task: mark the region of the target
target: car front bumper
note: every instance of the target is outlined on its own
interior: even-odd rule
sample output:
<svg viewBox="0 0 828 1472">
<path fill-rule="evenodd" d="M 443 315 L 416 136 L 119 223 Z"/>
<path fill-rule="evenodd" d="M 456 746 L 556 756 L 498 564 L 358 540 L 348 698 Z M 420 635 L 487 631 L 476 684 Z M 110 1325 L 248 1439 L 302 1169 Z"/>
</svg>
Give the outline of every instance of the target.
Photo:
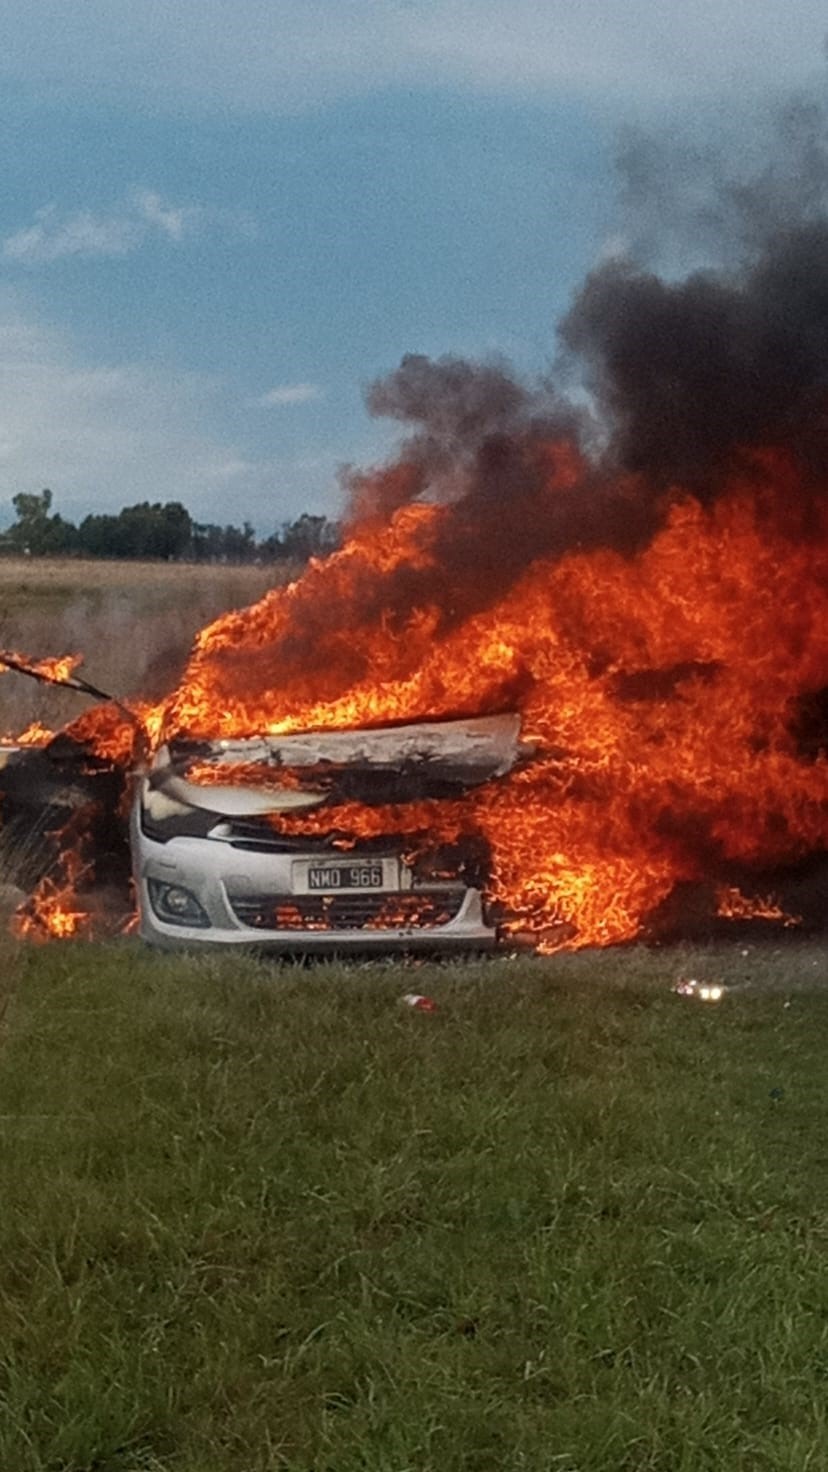
<svg viewBox="0 0 828 1472">
<path fill-rule="evenodd" d="M 225 843 L 206 838 L 179 836 L 161 844 L 144 834 L 136 812 L 132 825 L 132 854 L 141 938 L 162 948 L 251 947 L 287 953 L 320 954 L 410 951 L 425 952 L 491 950 L 497 943 L 496 930 L 485 921 L 481 891 L 460 883 L 362 895 L 312 897 L 292 892 L 296 854 L 238 852 Z M 161 918 L 150 896 L 150 883 L 183 887 L 196 899 L 206 923 L 190 924 Z"/>
</svg>

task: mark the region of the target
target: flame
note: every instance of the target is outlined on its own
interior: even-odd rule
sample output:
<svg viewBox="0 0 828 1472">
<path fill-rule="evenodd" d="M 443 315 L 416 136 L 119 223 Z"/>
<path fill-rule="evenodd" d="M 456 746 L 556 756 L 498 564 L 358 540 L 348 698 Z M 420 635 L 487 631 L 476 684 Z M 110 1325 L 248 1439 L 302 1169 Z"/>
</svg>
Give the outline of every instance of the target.
<svg viewBox="0 0 828 1472">
<path fill-rule="evenodd" d="M 36 719 L 20 733 L 5 739 L 17 746 L 26 746 L 37 747 L 45 745 L 52 739 L 54 732 Z"/>
<path fill-rule="evenodd" d="M 21 665 L 25 666 L 32 675 L 60 683 L 71 678 L 75 671 L 83 662 L 83 654 L 73 654 L 36 660 L 16 652 L 12 657 Z M 0 674 L 8 673 L 8 667 L 0 660 Z"/>
<path fill-rule="evenodd" d="M 194 761 L 187 766 L 186 775 L 190 782 L 203 786 L 239 786 L 258 787 L 266 790 L 271 789 L 276 791 L 285 789 L 298 790 L 305 786 L 317 786 L 319 778 L 316 773 L 304 778 L 295 770 L 288 768 L 271 769 L 254 763 L 227 763 L 220 766 L 208 761 Z"/>
<path fill-rule="evenodd" d="M 801 925 L 802 917 L 787 913 L 773 895 L 752 897 L 745 896 L 737 886 L 720 886 L 716 891 L 717 913 L 720 917 L 739 920 L 752 920 L 759 919 L 781 924 L 786 928 L 791 928 Z"/>
<path fill-rule="evenodd" d="M 339 551 L 249 609 L 227 615 L 203 630 L 178 691 L 148 715 L 157 736 L 233 737 L 486 713 L 517 703 L 540 751 L 531 764 L 458 800 L 368 809 L 352 803 L 277 821 L 291 833 L 486 835 L 494 858 L 491 897 L 504 906 L 507 929 L 532 932 L 544 946 L 602 944 L 631 939 L 679 881 L 705 878 L 713 861 L 760 867 L 793 861 L 828 842 L 828 767 L 824 753 L 805 759 L 792 732 L 797 700 L 828 684 L 828 523 L 824 504 L 812 506 L 809 537 L 791 535 L 787 507 L 795 466 L 782 454 L 763 453 L 711 508 L 688 495 L 676 495 L 659 532 L 634 556 L 604 548 L 537 559 L 494 604 L 454 621 L 449 587 L 439 600 L 395 612 L 398 581 L 434 564 L 448 508 L 430 504 L 407 506 L 383 529 L 364 527 Z"/>
<path fill-rule="evenodd" d="M 12 670 L 23 670 L 36 678 L 60 684 L 70 679 L 75 671 L 83 662 L 83 656 L 79 654 L 66 655 L 35 660 L 19 652 L 0 651 L 0 675 L 8 674 Z M 36 719 L 19 734 L 9 734 L 0 738 L 5 743 L 20 746 L 39 746 L 47 744 L 55 733 Z M 4 662 L 4 654 L 15 663 L 9 665 Z"/>
<path fill-rule="evenodd" d="M 87 933 L 90 925 L 90 913 L 78 908 L 73 878 L 64 885 L 59 885 L 47 876 L 41 880 L 25 904 L 16 914 L 14 928 L 20 937 L 32 940 L 67 939 Z"/>
<path fill-rule="evenodd" d="M 12 928 L 20 937 L 41 942 L 53 939 L 64 939 L 91 934 L 91 914 L 81 907 L 78 893 L 84 882 L 94 872 L 94 860 L 88 853 L 89 844 L 88 829 L 90 810 L 82 808 L 75 812 L 64 827 L 53 834 L 59 845 L 59 854 L 51 872 L 43 876 L 34 890 L 14 914 Z"/>
<path fill-rule="evenodd" d="M 454 507 L 420 501 L 400 508 L 384 526 L 367 519 L 337 553 L 311 562 L 300 580 L 272 591 L 251 608 L 227 614 L 202 630 L 180 685 L 165 701 L 136 709 L 150 746 L 180 735 L 210 740 L 476 715 L 517 707 L 538 751 L 530 763 L 457 799 L 369 807 L 350 801 L 271 820 L 288 834 L 335 834 L 342 848 L 360 838 L 399 835 L 413 854 L 429 843 L 484 836 L 493 855 L 489 898 L 502 912 L 507 933 L 531 933 L 541 950 L 632 940 L 676 885 L 726 874 L 728 864 L 758 871 L 796 861 L 828 846 L 828 761 L 824 750 L 805 751 L 795 725 L 802 700 L 828 687 L 828 513 L 791 455 L 766 450 L 742 457 L 743 468 L 711 506 L 674 488 L 664 505 L 661 525 L 646 545 L 625 554 L 603 546 L 538 557 L 493 594 L 461 609 L 440 562 Z M 110 704 L 90 709 L 69 730 L 92 751 L 122 765 L 135 761 L 136 729 L 122 709 Z M 577 484 L 579 459 L 572 447 L 548 446 L 544 495 L 553 503 Z M 774 900 L 752 901 L 726 886 L 719 891 L 720 913 L 795 923 Z M 61 919 L 60 894 L 50 892 L 31 904 L 32 920 L 53 932 L 83 924 L 81 911 Z M 212 772 L 207 764 L 190 771 L 190 780 L 262 781 L 262 769 Z"/>
<path fill-rule="evenodd" d="M 100 760 L 128 770 L 138 763 L 149 740 L 144 718 L 149 708 L 137 702 L 128 711 L 126 707 L 110 703 L 93 707 L 86 711 L 66 728 L 66 734 Z"/>
</svg>

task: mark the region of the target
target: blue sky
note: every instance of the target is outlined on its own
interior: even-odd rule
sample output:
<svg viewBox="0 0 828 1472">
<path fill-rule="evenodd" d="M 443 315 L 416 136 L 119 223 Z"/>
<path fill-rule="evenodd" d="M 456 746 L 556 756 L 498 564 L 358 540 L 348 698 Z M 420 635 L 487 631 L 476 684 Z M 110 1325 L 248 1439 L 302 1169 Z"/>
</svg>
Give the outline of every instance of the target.
<svg viewBox="0 0 828 1472">
<path fill-rule="evenodd" d="M 825 15 L 822 4 L 793 0 L 784 9 L 761 0 L 689 0 L 680 8 L 640 0 L 303 0 L 145 0 L 139 8 L 120 0 L 6 0 L 0 13 L 0 517 L 9 519 L 14 492 L 51 486 L 57 508 L 71 518 L 143 499 L 181 499 L 201 520 L 253 521 L 263 534 L 305 510 L 337 514 L 337 467 L 380 459 L 394 441 L 394 428 L 368 418 L 362 389 L 407 353 L 507 354 L 525 373 L 543 372 L 555 354 L 554 326 L 584 273 L 624 235 L 613 164 L 620 134 L 632 124 L 667 138 L 679 131 L 743 134 L 757 108 L 788 91 L 823 84 Z"/>
</svg>

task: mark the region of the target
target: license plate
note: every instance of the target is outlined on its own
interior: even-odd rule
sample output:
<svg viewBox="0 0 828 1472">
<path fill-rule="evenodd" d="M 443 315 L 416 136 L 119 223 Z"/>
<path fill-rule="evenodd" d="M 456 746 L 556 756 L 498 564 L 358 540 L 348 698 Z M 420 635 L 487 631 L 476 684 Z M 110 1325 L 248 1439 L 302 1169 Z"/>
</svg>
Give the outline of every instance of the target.
<svg viewBox="0 0 828 1472">
<path fill-rule="evenodd" d="M 326 892 L 346 890 L 382 889 L 384 879 L 382 863 L 366 864 L 342 863 L 331 863 L 322 865 L 309 865 L 307 872 L 307 888 L 309 892 Z"/>
</svg>

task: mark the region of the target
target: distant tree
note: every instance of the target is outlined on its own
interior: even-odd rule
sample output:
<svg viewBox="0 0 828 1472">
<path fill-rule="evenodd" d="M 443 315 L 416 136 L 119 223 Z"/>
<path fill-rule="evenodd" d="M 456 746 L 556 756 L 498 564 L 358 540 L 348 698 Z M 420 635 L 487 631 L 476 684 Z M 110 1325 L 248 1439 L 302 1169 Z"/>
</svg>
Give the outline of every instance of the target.
<svg viewBox="0 0 828 1472">
<path fill-rule="evenodd" d="M 222 561 L 223 535 L 223 529 L 216 524 L 192 522 L 191 536 L 187 554 L 191 561 L 208 563 Z"/>
<path fill-rule="evenodd" d="M 280 532 L 275 532 L 258 544 L 258 554 L 260 559 L 265 562 L 276 562 L 286 559 L 287 555 Z"/>
<path fill-rule="evenodd" d="M 78 542 L 81 550 L 90 556 L 117 559 L 174 560 L 184 555 L 190 543 L 192 526 L 190 515 L 181 503 L 173 502 L 164 504 L 143 502 L 124 508 L 117 515 L 101 514 L 86 516 L 78 531 Z"/>
<path fill-rule="evenodd" d="M 257 550 L 254 527 L 246 520 L 241 529 L 234 526 L 229 525 L 224 528 L 223 544 L 223 554 L 226 561 L 247 563 L 255 560 Z"/>
<path fill-rule="evenodd" d="M 257 556 L 258 550 L 255 538 L 255 528 L 246 520 L 241 528 L 231 525 L 221 526 L 210 523 L 193 523 L 187 554 L 188 558 L 197 562 L 252 562 Z"/>
<path fill-rule="evenodd" d="M 32 531 L 37 532 L 48 520 L 53 498 L 51 490 L 47 488 L 39 493 L 18 493 L 11 499 L 21 531 Z"/>
<path fill-rule="evenodd" d="M 117 540 L 117 529 L 118 517 L 110 514 L 90 514 L 85 517 L 78 528 L 78 542 L 80 551 L 87 556 L 104 558 L 121 555 L 112 550 Z"/>
<path fill-rule="evenodd" d="M 190 541 L 192 524 L 189 513 L 181 503 L 175 502 L 150 504 L 145 502 L 125 509 L 120 514 L 123 539 L 136 550 L 125 551 L 124 555 L 151 559 L 174 560 L 183 556 Z"/>
<path fill-rule="evenodd" d="M 77 527 L 52 511 L 52 491 L 46 488 L 38 494 L 20 492 L 12 499 L 17 521 L 0 538 L 0 552 L 28 553 L 34 556 L 78 553 L 94 558 L 246 563 L 256 561 L 288 561 L 305 564 L 312 556 L 325 556 L 340 544 L 341 526 L 323 516 L 304 513 L 258 544 L 253 525 L 246 519 L 241 526 L 194 522 L 181 502 L 154 503 L 140 502 L 116 512 L 88 514 Z"/>
<path fill-rule="evenodd" d="M 324 556 L 334 550 L 339 544 L 341 529 L 338 524 L 330 521 L 323 516 L 304 513 L 292 523 L 285 523 L 281 532 L 281 544 L 284 550 L 283 555 L 291 560 L 306 561 L 313 556 Z"/>
<path fill-rule="evenodd" d="M 8 544 L 14 550 L 35 556 L 64 554 L 76 550 L 77 532 L 73 524 L 66 521 L 58 514 L 50 514 L 53 493 L 47 488 L 38 494 L 20 492 L 11 499 L 17 519 L 7 533 Z"/>
</svg>

